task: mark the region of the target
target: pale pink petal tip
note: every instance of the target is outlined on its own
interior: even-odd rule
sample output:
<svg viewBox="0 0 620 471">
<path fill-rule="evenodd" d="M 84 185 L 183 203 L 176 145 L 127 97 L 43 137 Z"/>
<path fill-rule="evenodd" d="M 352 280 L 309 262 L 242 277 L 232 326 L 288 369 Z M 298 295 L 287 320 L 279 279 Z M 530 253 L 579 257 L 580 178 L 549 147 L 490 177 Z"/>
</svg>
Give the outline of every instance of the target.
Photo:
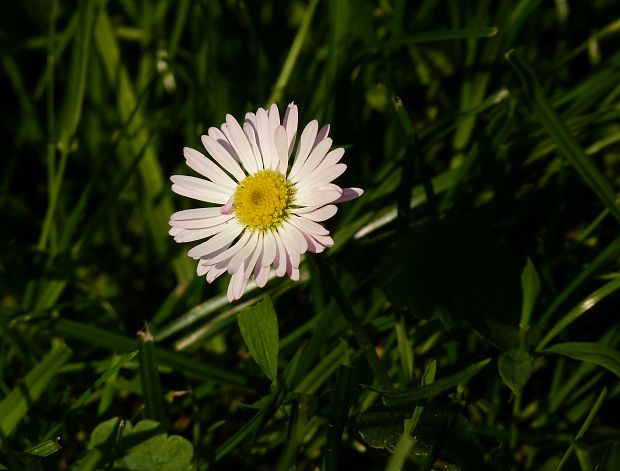
<svg viewBox="0 0 620 471">
<path fill-rule="evenodd" d="M 341 203 L 353 200 L 364 194 L 364 190 L 357 188 L 342 188 L 343 192 L 341 196 L 336 200 L 332 203 Z"/>
<path fill-rule="evenodd" d="M 232 213 L 233 207 L 233 196 L 229 197 L 231 198 L 226 202 L 226 204 L 220 208 L 220 213 L 224 215 L 228 215 Z"/>
</svg>

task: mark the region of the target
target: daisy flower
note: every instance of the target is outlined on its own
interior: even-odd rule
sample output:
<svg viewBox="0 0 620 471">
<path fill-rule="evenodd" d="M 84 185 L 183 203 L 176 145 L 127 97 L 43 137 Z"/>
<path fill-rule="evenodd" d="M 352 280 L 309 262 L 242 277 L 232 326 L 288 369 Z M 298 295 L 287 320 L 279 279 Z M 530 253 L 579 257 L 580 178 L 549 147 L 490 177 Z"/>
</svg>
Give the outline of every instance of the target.
<svg viewBox="0 0 620 471">
<path fill-rule="evenodd" d="M 281 122 L 278 107 L 274 104 L 267 110 L 259 108 L 256 113 L 247 113 L 242 127 L 230 114 L 220 129 L 211 127 L 201 139 L 209 157 L 192 148 L 183 148 L 187 165 L 205 178 L 181 175 L 171 176 L 172 190 L 177 194 L 208 203 L 208 207 L 185 210 L 174 213 L 170 219 L 170 233 L 176 242 L 192 242 L 207 239 L 189 250 L 188 255 L 198 261 L 197 273 L 210 283 L 226 272 L 232 275 L 227 292 L 229 302 L 240 299 L 252 276 L 259 287 L 263 287 L 273 271 L 278 278 L 287 275 L 295 281 L 299 279 L 300 256 L 307 251 L 318 253 L 334 244 L 329 231 L 319 223 L 336 214 L 336 204 L 354 199 L 364 192 L 358 188 L 341 188 L 331 182 L 346 170 L 346 164 L 340 163 L 345 149 L 332 147 L 328 124 L 319 129 L 316 119 L 306 125 L 297 144 L 298 110 L 296 104 L 290 103 Z"/>
</svg>

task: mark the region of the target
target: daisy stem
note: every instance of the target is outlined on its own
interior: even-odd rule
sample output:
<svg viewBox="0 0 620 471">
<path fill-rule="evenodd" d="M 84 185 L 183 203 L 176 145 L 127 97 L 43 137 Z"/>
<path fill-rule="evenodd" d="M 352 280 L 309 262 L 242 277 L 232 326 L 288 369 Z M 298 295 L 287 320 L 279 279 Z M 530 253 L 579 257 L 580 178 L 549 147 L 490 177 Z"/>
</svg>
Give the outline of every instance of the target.
<svg viewBox="0 0 620 471">
<path fill-rule="evenodd" d="M 391 381 L 386 372 L 385 368 L 376 352 L 375 348 L 368 335 L 363 328 L 359 320 L 334 274 L 329 263 L 325 257 L 318 256 L 311 260 L 315 260 L 322 274 L 326 279 L 328 288 L 334 297 L 341 313 L 347 322 L 356 341 L 366 357 L 366 359 L 377 381 L 382 389 L 388 391 L 394 389 Z"/>
</svg>

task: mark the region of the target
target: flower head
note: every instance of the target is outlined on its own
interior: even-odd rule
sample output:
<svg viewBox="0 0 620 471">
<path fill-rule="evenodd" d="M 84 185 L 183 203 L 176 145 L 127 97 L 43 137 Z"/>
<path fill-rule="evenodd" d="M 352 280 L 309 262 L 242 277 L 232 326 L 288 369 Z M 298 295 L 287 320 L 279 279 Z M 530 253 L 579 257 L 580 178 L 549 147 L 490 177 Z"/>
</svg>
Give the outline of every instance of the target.
<svg viewBox="0 0 620 471">
<path fill-rule="evenodd" d="M 334 244 L 329 232 L 319 223 L 333 216 L 337 210 L 335 204 L 355 199 L 364 192 L 358 188 L 341 188 L 331 182 L 346 170 L 346 164 L 340 163 L 345 149 L 332 147 L 332 139 L 328 137 L 329 124 L 319 129 L 317 120 L 310 121 L 296 144 L 298 112 L 296 104 L 290 103 L 281 123 L 277 105 L 272 105 L 268 111 L 260 108 L 254 113 L 247 113 L 242 127 L 230 114 L 220 129 L 213 127 L 201 138 L 210 158 L 191 148 L 183 148 L 187 165 L 205 178 L 177 175 L 171 177 L 172 189 L 175 193 L 205 202 L 212 206 L 175 212 L 170 219 L 170 233 L 178 243 L 207 239 L 187 252 L 189 256 L 198 260 L 197 273 L 210 283 L 225 272 L 232 275 L 228 289 L 229 302 L 242 297 L 251 276 L 259 287 L 266 285 L 272 270 L 278 278 L 286 275 L 298 281 L 300 256 L 307 251 L 318 253 Z M 289 161 L 294 152 L 294 159 L 289 167 Z"/>
</svg>

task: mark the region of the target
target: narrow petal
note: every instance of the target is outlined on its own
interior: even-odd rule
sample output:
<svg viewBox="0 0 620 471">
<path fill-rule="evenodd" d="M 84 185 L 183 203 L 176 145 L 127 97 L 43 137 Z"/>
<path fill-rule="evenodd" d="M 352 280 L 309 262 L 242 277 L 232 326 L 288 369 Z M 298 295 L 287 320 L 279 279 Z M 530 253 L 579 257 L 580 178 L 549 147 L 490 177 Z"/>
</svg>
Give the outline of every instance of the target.
<svg viewBox="0 0 620 471">
<path fill-rule="evenodd" d="M 207 274 L 206 275 L 206 279 L 208 283 L 212 283 L 213 281 L 221 275 L 226 272 L 226 268 L 220 268 L 212 266 L 211 267 Z"/>
<path fill-rule="evenodd" d="M 239 270 L 233 274 L 230 281 L 227 293 L 228 302 L 232 302 L 241 298 L 245 289 L 247 283 L 245 279 L 245 275 L 243 270 Z"/>
<path fill-rule="evenodd" d="M 291 253 L 291 251 L 297 252 L 302 255 L 307 249 L 307 245 L 305 240 L 302 234 L 298 228 L 288 222 L 284 222 L 280 228 L 284 235 L 283 240 L 287 249 L 287 252 Z"/>
<path fill-rule="evenodd" d="M 214 226 L 222 224 L 231 219 L 232 219 L 233 215 L 219 215 L 214 217 L 195 219 L 175 220 L 171 219 L 168 223 L 172 226 L 181 228 L 186 229 L 200 229 Z"/>
<path fill-rule="evenodd" d="M 232 258 L 228 264 L 228 271 L 231 275 L 236 272 L 243 267 L 243 264 L 246 260 L 253 252 L 257 245 L 260 237 L 258 233 L 253 233 L 250 237 L 248 241 Z"/>
<path fill-rule="evenodd" d="M 294 161 L 289 175 L 289 179 L 292 175 L 295 175 L 299 169 L 307 159 L 313 147 L 315 139 L 317 135 L 318 127 L 318 121 L 314 120 L 307 124 L 302 133 L 299 143 Z"/>
<path fill-rule="evenodd" d="M 258 170 L 264 170 L 264 165 L 263 161 L 256 139 L 256 132 L 254 127 L 249 123 L 244 123 L 244 132 L 246 135 L 252 150 L 253 159 Z"/>
<path fill-rule="evenodd" d="M 185 147 L 183 150 L 188 166 L 198 173 L 202 175 L 215 183 L 220 185 L 232 191 L 236 188 L 236 184 L 220 167 L 215 164 L 208 158 L 198 151 L 189 147 Z"/>
<path fill-rule="evenodd" d="M 345 202 L 350 201 L 357 198 L 365 192 L 362 189 L 353 187 L 354 188 L 343 188 L 342 190 L 343 192 L 341 197 L 334 201 L 334 203 L 341 203 Z"/>
<path fill-rule="evenodd" d="M 251 256 L 245 261 L 243 268 L 245 271 L 245 277 L 248 279 L 254 271 L 258 264 L 259 269 L 260 267 L 260 259 L 262 255 L 263 251 L 262 239 L 257 245 L 254 250 Z"/>
<path fill-rule="evenodd" d="M 173 183 L 171 188 L 174 193 L 201 201 L 218 204 L 224 204 L 230 196 L 224 188 L 207 180 L 195 177 L 180 175 L 175 175 L 170 178 Z"/>
<path fill-rule="evenodd" d="M 281 277 L 285 274 L 286 270 L 286 262 L 287 258 L 286 251 L 284 244 L 280 235 L 276 234 L 274 239 L 276 242 L 277 250 L 273 265 L 277 277 Z"/>
<path fill-rule="evenodd" d="M 329 231 L 318 223 L 300 216 L 292 215 L 290 219 L 290 223 L 296 227 L 303 233 L 308 233 L 314 235 L 329 235 Z"/>
<path fill-rule="evenodd" d="M 227 223 L 228 227 L 218 234 L 206 241 L 192 248 L 188 253 L 189 256 L 196 259 L 206 257 L 226 245 L 232 242 L 245 228 L 233 219 Z"/>
<path fill-rule="evenodd" d="M 320 172 L 305 176 L 298 184 L 300 191 L 304 191 L 307 188 L 312 188 L 321 186 L 334 180 L 346 171 L 347 166 L 343 163 L 340 163 L 333 166 L 326 168 Z"/>
<path fill-rule="evenodd" d="M 275 165 L 278 160 L 275 148 L 275 144 L 273 141 L 273 135 L 270 135 L 269 130 L 269 118 L 267 113 L 262 107 L 257 112 L 257 128 L 258 141 L 265 169 L 271 169 L 275 168 Z"/>
<path fill-rule="evenodd" d="M 320 222 L 328 219 L 334 216 L 337 212 L 337 208 L 334 204 L 321 207 L 310 207 L 300 208 L 293 210 L 294 214 L 303 215 L 303 217 L 311 220 Z"/>
<path fill-rule="evenodd" d="M 299 181 L 312 173 L 316 168 L 321 160 L 324 158 L 331 147 L 332 143 L 332 138 L 327 138 L 322 141 L 313 149 L 308 158 L 294 176 L 292 174 L 289 179 L 294 183 Z"/>
<path fill-rule="evenodd" d="M 223 263 L 227 264 L 230 259 L 240 250 L 246 245 L 251 235 L 250 231 L 244 231 L 240 238 L 230 247 L 226 250 L 222 252 L 218 253 L 213 253 L 207 260 L 209 264 L 214 265 Z"/>
<path fill-rule="evenodd" d="M 259 288 L 263 288 L 266 284 L 269 278 L 271 270 L 271 266 L 257 266 L 258 270 L 254 274 L 256 284 Z"/>
<path fill-rule="evenodd" d="M 324 158 L 315 169 L 313 173 L 321 172 L 324 168 L 330 167 L 338 163 L 342 158 L 345 152 L 346 151 L 342 148 L 331 149 Z"/>
<path fill-rule="evenodd" d="M 219 207 L 212 207 L 208 208 L 196 208 L 179 211 L 172 214 L 169 221 L 180 221 L 198 219 L 203 219 L 215 217 L 220 217 L 220 211 Z"/>
<path fill-rule="evenodd" d="M 310 192 L 300 193 L 295 195 L 295 200 L 294 204 L 298 206 L 321 206 L 326 205 L 333 202 L 337 200 L 341 197 L 342 193 L 336 190 L 330 190 L 311 191 Z"/>
<path fill-rule="evenodd" d="M 293 102 L 288 105 L 283 121 L 283 124 L 286 129 L 288 144 L 288 155 L 290 159 L 290 157 L 293 151 L 298 124 L 298 108 Z"/>
<path fill-rule="evenodd" d="M 254 173 L 258 170 L 252 149 L 245 133 L 235 118 L 231 114 L 226 114 L 226 122 L 227 128 L 230 132 L 231 142 L 234 146 L 243 165 L 249 173 Z"/>
<path fill-rule="evenodd" d="M 279 160 L 278 170 L 281 174 L 285 175 L 288 165 L 288 159 L 287 138 L 286 129 L 281 125 L 275 129 L 274 140 L 276 149 Z"/>
<path fill-rule="evenodd" d="M 266 231 L 264 237 L 263 241 L 264 247 L 264 251 L 262 259 L 263 266 L 269 266 L 273 263 L 276 256 L 277 251 L 277 247 L 275 237 L 271 231 Z"/>
<path fill-rule="evenodd" d="M 233 157 L 221 144 L 218 140 L 216 140 L 209 135 L 203 135 L 201 138 L 202 143 L 209 154 L 215 159 L 217 163 L 239 181 L 243 180 L 246 175 Z"/>
</svg>

